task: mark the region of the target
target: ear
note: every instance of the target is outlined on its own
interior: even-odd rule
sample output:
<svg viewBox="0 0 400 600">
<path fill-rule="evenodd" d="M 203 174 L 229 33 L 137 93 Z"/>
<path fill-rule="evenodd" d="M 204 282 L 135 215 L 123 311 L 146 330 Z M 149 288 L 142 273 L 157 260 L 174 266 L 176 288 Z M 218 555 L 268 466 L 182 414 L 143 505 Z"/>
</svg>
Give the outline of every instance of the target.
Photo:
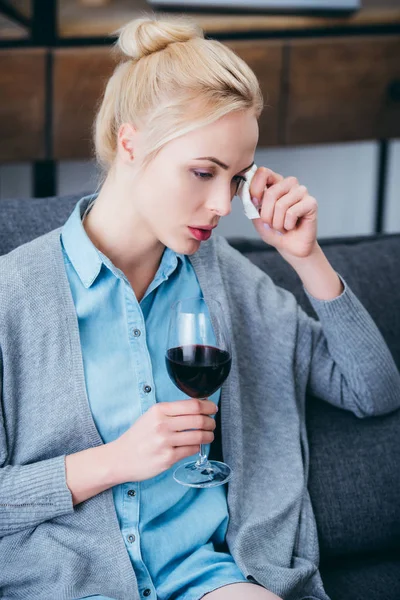
<svg viewBox="0 0 400 600">
<path fill-rule="evenodd" d="M 135 144 L 136 130 L 131 124 L 127 123 L 123 123 L 120 127 L 118 134 L 118 153 L 120 157 L 126 164 L 130 164 L 134 160 L 135 154 L 135 150 L 134 148 Z"/>
</svg>

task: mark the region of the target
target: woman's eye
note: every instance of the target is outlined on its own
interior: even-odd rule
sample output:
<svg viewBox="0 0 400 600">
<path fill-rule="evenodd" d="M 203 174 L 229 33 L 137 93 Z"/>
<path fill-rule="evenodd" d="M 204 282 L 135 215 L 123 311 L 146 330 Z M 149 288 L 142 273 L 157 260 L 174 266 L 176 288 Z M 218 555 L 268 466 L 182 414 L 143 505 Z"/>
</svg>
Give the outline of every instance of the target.
<svg viewBox="0 0 400 600">
<path fill-rule="evenodd" d="M 195 171 L 193 171 L 194 175 L 198 178 L 204 180 L 208 180 L 214 177 L 214 174 L 209 172 Z M 234 181 L 237 187 L 238 187 L 241 182 L 245 180 L 246 179 L 242 176 L 233 176 L 233 183 Z"/>
<path fill-rule="evenodd" d="M 208 172 L 194 171 L 193 170 L 194 175 L 200 179 L 211 179 L 213 176 L 213 174 Z"/>
</svg>

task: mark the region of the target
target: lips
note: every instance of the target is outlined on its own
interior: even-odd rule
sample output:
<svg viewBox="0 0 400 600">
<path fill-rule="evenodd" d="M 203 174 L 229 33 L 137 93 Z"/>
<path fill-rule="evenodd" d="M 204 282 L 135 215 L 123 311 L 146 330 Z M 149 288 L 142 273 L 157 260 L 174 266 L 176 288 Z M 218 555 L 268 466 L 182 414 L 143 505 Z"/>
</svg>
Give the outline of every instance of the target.
<svg viewBox="0 0 400 600">
<path fill-rule="evenodd" d="M 211 237 L 212 233 L 212 229 L 203 229 L 191 227 L 188 227 L 188 228 L 193 236 L 194 237 L 199 241 L 205 241 L 209 239 Z"/>
</svg>

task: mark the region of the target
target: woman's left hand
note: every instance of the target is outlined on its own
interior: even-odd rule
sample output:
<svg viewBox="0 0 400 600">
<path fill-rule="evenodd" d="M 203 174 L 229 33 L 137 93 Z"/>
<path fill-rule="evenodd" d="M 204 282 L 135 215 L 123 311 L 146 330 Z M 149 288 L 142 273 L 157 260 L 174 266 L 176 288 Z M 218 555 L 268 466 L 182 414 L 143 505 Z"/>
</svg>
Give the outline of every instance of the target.
<svg viewBox="0 0 400 600">
<path fill-rule="evenodd" d="M 261 210 L 259 219 L 254 219 L 253 223 L 262 240 L 273 246 L 282 254 L 285 259 L 296 258 L 305 258 L 311 255 L 317 245 L 317 217 L 318 207 L 316 199 L 309 195 L 307 188 L 299 183 L 295 177 L 289 177 L 285 178 L 269 169 L 261 166 L 256 172 L 252 180 L 250 188 L 250 195 L 257 208 Z"/>
</svg>

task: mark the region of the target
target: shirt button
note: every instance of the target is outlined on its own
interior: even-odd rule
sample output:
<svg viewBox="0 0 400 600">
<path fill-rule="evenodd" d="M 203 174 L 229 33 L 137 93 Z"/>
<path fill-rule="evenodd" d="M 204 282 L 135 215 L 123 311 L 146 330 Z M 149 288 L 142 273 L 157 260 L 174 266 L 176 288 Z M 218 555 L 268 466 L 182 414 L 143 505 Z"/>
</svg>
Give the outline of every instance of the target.
<svg viewBox="0 0 400 600">
<path fill-rule="evenodd" d="M 132 489 L 130 489 L 129 491 L 128 489 L 128 493 L 127 491 L 128 496 L 133 497 L 136 495 L 136 491 Z"/>
<path fill-rule="evenodd" d="M 145 385 L 144 388 L 143 387 L 145 393 L 150 393 L 152 388 L 149 385 Z"/>
<path fill-rule="evenodd" d="M 134 542 L 136 538 L 135 539 L 135 535 L 131 534 L 130 533 L 127 537 L 127 540 L 131 543 L 133 543 Z"/>
<path fill-rule="evenodd" d="M 141 331 L 139 329 L 135 329 L 133 330 L 133 334 L 135 337 L 139 337 L 141 335 Z"/>
<path fill-rule="evenodd" d="M 143 592 L 143 596 L 147 597 L 151 594 L 151 590 L 147 588 L 147 590 L 146 588 Z"/>
</svg>

